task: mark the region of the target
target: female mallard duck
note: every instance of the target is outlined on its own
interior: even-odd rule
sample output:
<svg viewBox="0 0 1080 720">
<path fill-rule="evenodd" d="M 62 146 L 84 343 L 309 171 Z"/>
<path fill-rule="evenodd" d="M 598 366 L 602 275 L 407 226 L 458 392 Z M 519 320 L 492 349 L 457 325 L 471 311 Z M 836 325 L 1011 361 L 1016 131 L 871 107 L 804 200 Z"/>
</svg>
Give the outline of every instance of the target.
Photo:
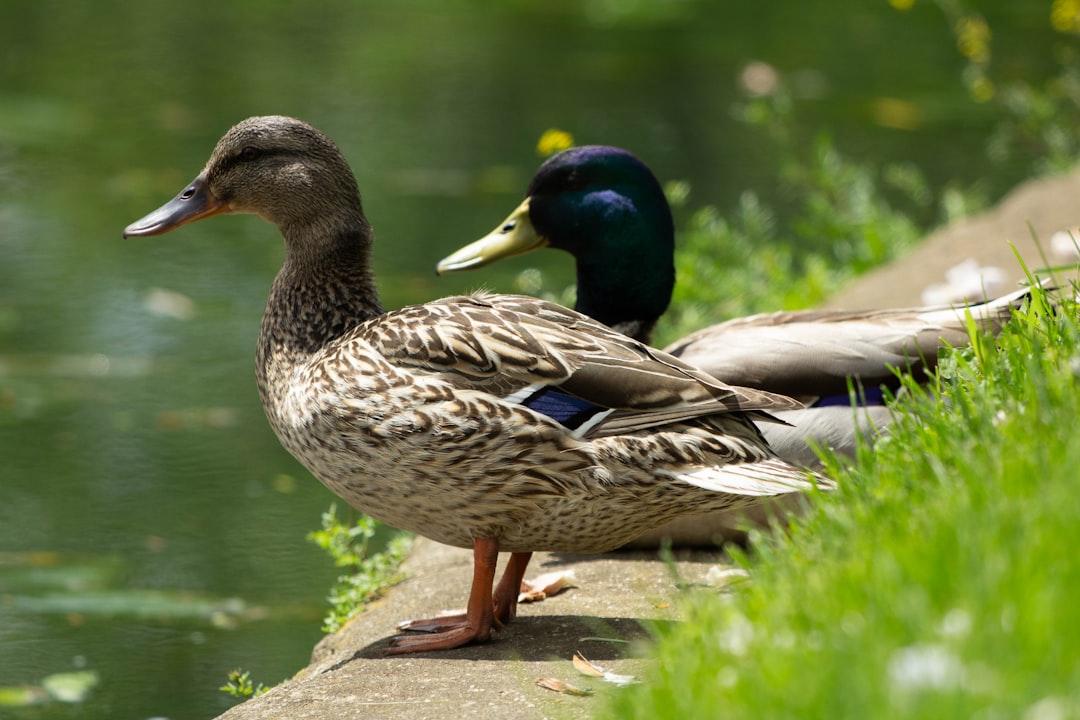
<svg viewBox="0 0 1080 720">
<path fill-rule="evenodd" d="M 731 384 L 793 396 L 812 406 L 780 415 L 792 425 L 762 426 L 767 440 L 780 456 L 796 464 L 813 465 L 818 461 L 812 445 L 827 446 L 850 456 L 859 437 L 889 423 L 889 411 L 878 403 L 853 413 L 849 401 L 849 381 L 854 381 L 873 401 L 880 386 L 895 388 L 899 382 L 894 367 L 925 374 L 936 363 L 939 347 L 968 343 L 964 312 L 942 307 L 849 312 L 839 311 L 785 312 L 755 315 L 707 327 L 669 345 L 665 350 Z M 674 232 L 671 211 L 658 181 L 645 164 L 626 150 L 602 146 L 573 147 L 546 160 L 532 178 L 525 201 L 492 233 L 439 262 L 437 272 L 443 273 L 479 267 L 498 259 L 549 246 L 570 252 L 577 264 L 577 310 L 648 344 L 653 326 L 667 308 L 674 285 Z M 998 300 L 967 308 L 979 325 L 996 330 L 1028 291 L 1022 290 Z"/>
<path fill-rule="evenodd" d="M 285 260 L 271 288 L 260 332 L 257 355 L 258 386 L 269 422 L 284 446 L 331 490 L 355 507 L 391 525 L 474 551 L 474 574 L 465 615 L 412 622 L 406 627 L 433 634 L 395 638 L 389 652 L 401 653 L 451 648 L 487 639 L 493 626 L 513 619 L 518 589 L 533 550 L 606 551 L 680 514 L 731 509 L 812 487 L 812 477 L 774 456 L 751 420 L 799 405 L 783 396 L 725 385 L 677 359 L 632 340 L 576 312 L 532 298 L 481 294 L 448 298 L 387 313 L 380 304 L 369 263 L 373 237 L 352 172 L 336 146 L 316 129 L 294 118 L 252 117 L 227 131 L 200 175 L 174 199 L 124 230 L 125 236 L 153 236 L 218 213 L 253 213 L 278 226 L 285 242 Z M 513 553 L 494 595 L 492 589 L 498 551 Z"/>
</svg>

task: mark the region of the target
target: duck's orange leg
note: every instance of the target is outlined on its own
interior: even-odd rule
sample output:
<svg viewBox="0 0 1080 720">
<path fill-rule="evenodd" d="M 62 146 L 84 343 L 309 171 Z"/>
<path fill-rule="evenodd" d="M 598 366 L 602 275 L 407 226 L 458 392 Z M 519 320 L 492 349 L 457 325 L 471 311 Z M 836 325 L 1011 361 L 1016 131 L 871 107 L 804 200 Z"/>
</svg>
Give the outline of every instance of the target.
<svg viewBox="0 0 1080 720">
<path fill-rule="evenodd" d="M 494 614 L 496 622 L 501 626 L 508 624 L 515 619 L 518 600 L 527 566 L 532 556 L 532 552 L 516 552 L 511 555 L 500 581 L 494 592 Z"/>
<path fill-rule="evenodd" d="M 498 554 L 498 540 L 491 538 L 481 538 L 474 541 L 474 567 L 471 589 L 465 616 L 460 615 L 412 621 L 399 625 L 400 629 L 420 630 L 431 633 L 420 636 L 402 636 L 393 638 L 386 653 L 392 655 L 457 648 L 472 642 L 482 642 L 487 640 L 495 623 L 492 589 Z"/>
</svg>

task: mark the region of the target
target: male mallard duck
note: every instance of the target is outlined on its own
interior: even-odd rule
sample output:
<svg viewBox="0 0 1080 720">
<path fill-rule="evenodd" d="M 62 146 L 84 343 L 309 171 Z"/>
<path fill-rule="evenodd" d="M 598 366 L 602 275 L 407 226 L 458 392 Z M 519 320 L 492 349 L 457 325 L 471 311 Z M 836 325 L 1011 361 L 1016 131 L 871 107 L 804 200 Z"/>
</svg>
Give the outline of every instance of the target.
<svg viewBox="0 0 1080 720">
<path fill-rule="evenodd" d="M 814 465 L 818 458 L 806 440 L 851 455 L 859 437 L 889 423 L 889 411 L 878 403 L 853 412 L 848 401 L 850 378 L 873 399 L 878 386 L 898 387 L 894 367 L 924 374 L 933 368 L 940 347 L 968 343 L 964 311 L 938 307 L 849 312 L 841 311 L 780 312 L 750 316 L 707 327 L 669 345 L 665 350 L 733 385 L 752 387 L 795 397 L 813 406 L 780 415 L 792 425 L 762 426 L 767 440 L 780 456 L 796 464 Z M 674 230 L 671 212 L 659 182 L 645 164 L 626 150 L 603 146 L 582 146 L 563 151 L 543 162 L 529 185 L 524 202 L 492 233 L 443 259 L 436 268 L 439 273 L 465 270 L 545 246 L 565 250 L 575 258 L 577 269 L 577 310 L 648 344 L 654 324 L 668 307 L 674 283 Z M 1023 291 L 966 309 L 980 326 L 997 330 L 1027 293 Z"/>
<path fill-rule="evenodd" d="M 355 178 L 338 148 L 318 130 L 296 119 L 274 116 L 248 118 L 225 133 L 199 176 L 173 200 L 125 229 L 125 236 L 153 236 L 218 213 L 253 213 L 276 225 L 285 239 L 285 261 L 271 288 L 260 332 L 257 355 L 258 387 L 269 422 L 284 446 L 330 489 L 352 505 L 388 524 L 474 551 L 474 572 L 466 614 L 413 622 L 405 627 L 433 634 L 395 638 L 389 653 L 445 649 L 487 639 L 493 626 L 513 619 L 519 586 L 533 550 L 592 552 L 609 550 L 680 514 L 736 508 L 814 486 L 807 473 L 774 457 L 751 420 L 799 405 L 787 397 L 725 385 L 682 361 L 623 336 L 581 314 L 535 298 L 481 294 L 448 298 L 387 313 L 381 306 L 369 265 L 373 234 L 363 212 Z M 498 551 L 513 553 L 494 595 L 492 589 Z"/>
</svg>

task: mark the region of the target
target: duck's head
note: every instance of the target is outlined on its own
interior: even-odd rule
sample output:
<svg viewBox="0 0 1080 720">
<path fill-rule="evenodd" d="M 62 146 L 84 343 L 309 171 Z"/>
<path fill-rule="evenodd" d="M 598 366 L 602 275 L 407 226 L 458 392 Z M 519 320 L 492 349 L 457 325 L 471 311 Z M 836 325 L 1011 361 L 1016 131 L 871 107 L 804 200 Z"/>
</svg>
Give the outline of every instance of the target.
<svg viewBox="0 0 1080 720">
<path fill-rule="evenodd" d="M 671 212 L 659 182 L 645 164 L 626 150 L 605 146 L 582 146 L 563 151 L 544 162 L 531 180 L 525 201 L 492 233 L 443 259 L 436 268 L 440 274 L 480 267 L 497 260 L 545 247 L 564 250 L 576 257 L 578 272 L 577 309 L 612 326 L 631 321 L 653 322 L 666 310 L 674 284 L 674 232 Z"/>
<path fill-rule="evenodd" d="M 232 127 L 219 141 L 202 172 L 176 198 L 124 229 L 124 237 L 160 235 L 190 222 L 221 213 L 245 213 L 256 214 L 279 227 L 286 239 L 324 236 L 359 229 L 348 226 L 359 224 L 366 228 L 354 175 L 336 145 L 318 130 L 299 120 L 282 116 L 261 116 L 247 119 Z"/>
</svg>

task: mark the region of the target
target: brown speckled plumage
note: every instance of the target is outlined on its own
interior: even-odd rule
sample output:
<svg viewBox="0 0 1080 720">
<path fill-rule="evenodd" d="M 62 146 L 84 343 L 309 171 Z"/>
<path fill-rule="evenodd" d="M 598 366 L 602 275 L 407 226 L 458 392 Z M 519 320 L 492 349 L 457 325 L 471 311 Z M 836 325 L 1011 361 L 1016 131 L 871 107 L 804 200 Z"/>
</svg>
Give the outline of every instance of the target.
<svg viewBox="0 0 1080 720">
<path fill-rule="evenodd" d="M 201 175 L 179 197 L 125 230 L 128 235 L 153 235 L 218 212 L 252 212 L 276 224 L 285 238 L 286 260 L 271 289 L 256 352 L 259 388 L 269 422 L 285 447 L 333 491 L 355 507 L 387 523 L 454 545 L 475 548 L 478 563 L 467 615 L 441 635 L 399 642 L 396 652 L 437 649 L 486 638 L 492 624 L 491 576 L 496 550 L 515 552 L 513 577 L 504 578 L 494 602 L 497 619 L 509 622 L 515 609 L 506 589 L 520 579 L 530 552 L 538 550 L 599 551 L 613 548 L 679 514 L 734 507 L 813 486 L 806 474 L 773 457 L 751 420 L 798 405 L 783 396 L 728 386 L 667 355 L 629 339 L 573 311 L 529 297 L 483 295 L 452 297 L 387 313 L 381 307 L 370 270 L 371 233 L 351 171 L 332 142 L 306 124 L 288 117 L 257 117 L 238 124 L 221 139 Z M 568 394 L 613 411 L 595 425 L 572 429 L 507 397 L 556 385 Z"/>
</svg>

